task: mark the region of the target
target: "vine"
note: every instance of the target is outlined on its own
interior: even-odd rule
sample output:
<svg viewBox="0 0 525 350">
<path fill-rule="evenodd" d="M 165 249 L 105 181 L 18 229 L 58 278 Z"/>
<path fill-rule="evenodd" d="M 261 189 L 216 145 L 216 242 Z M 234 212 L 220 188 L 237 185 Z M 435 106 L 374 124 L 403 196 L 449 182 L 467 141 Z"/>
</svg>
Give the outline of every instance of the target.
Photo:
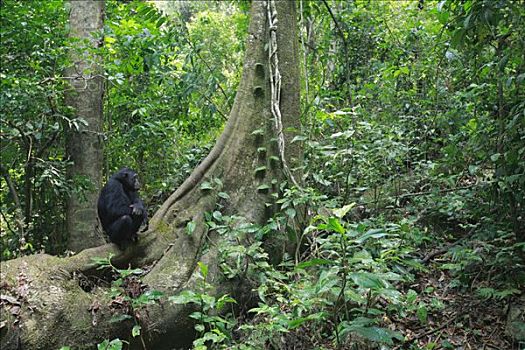
<svg viewBox="0 0 525 350">
<path fill-rule="evenodd" d="M 300 189 L 302 188 L 294 177 L 288 166 L 285 155 L 285 141 L 283 131 L 283 126 L 280 108 L 281 75 L 279 68 L 279 61 L 277 53 L 278 48 L 277 43 L 277 36 L 276 32 L 278 23 L 275 0 L 269 0 L 267 3 L 267 8 L 269 36 L 268 42 L 270 82 L 271 94 L 271 111 L 274 119 L 277 136 L 278 149 L 284 174 L 289 178 L 293 185 Z"/>
</svg>

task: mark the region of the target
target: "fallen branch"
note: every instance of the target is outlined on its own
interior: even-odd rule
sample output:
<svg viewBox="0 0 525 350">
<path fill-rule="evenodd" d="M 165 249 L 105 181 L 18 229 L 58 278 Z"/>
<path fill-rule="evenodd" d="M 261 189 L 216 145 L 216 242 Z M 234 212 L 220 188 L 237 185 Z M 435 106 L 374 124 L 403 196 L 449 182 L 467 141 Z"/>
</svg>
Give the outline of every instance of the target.
<svg viewBox="0 0 525 350">
<path fill-rule="evenodd" d="M 426 255 L 421 261 L 422 265 L 428 263 L 431 259 L 435 258 L 435 257 L 445 253 L 451 248 L 457 245 L 466 238 L 471 236 L 471 235 L 477 227 L 472 227 L 467 234 L 467 235 L 462 237 L 454 242 L 450 243 L 444 247 L 441 248 L 433 251 Z"/>
<path fill-rule="evenodd" d="M 404 198 L 413 197 L 432 194 L 437 193 L 447 193 L 465 189 L 469 189 L 477 186 L 480 184 L 473 184 L 471 185 L 459 187 L 449 188 L 436 191 L 426 191 L 411 193 L 403 194 L 398 197 L 400 198 Z"/>
<path fill-rule="evenodd" d="M 447 327 L 447 326 L 458 318 L 459 313 L 455 313 L 452 317 L 440 326 L 434 329 L 432 329 L 407 340 L 402 344 L 395 347 L 391 350 L 398 350 L 404 347 L 408 344 L 423 338 L 427 336 L 437 332 Z"/>
</svg>

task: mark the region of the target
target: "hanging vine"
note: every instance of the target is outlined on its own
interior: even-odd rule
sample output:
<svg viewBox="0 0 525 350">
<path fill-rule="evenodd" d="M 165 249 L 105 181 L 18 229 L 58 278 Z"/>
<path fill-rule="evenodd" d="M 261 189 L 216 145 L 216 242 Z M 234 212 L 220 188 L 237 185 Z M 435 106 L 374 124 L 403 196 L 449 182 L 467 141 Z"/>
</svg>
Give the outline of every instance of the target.
<svg viewBox="0 0 525 350">
<path fill-rule="evenodd" d="M 277 11 L 275 3 L 275 0 L 267 0 L 267 9 L 269 33 L 268 43 L 270 83 L 271 97 L 271 111 L 274 119 L 277 136 L 278 150 L 282 165 L 283 171 L 286 176 L 297 188 L 301 189 L 301 187 L 293 175 L 288 166 L 285 155 L 285 143 L 282 119 L 280 107 L 281 75 L 279 69 L 279 61 L 277 53 L 278 49 L 277 44 L 277 25 L 278 27 Z"/>
</svg>

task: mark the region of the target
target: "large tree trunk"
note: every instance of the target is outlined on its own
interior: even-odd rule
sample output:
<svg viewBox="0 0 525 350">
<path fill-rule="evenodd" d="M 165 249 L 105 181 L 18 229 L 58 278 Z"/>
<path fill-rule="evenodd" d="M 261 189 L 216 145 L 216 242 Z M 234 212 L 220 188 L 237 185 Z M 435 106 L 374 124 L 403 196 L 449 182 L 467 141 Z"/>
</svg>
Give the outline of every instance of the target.
<svg viewBox="0 0 525 350">
<path fill-rule="evenodd" d="M 247 281 L 231 281 L 222 276 L 218 268 L 218 247 L 223 237 L 206 231 L 203 214 L 215 209 L 218 191 L 228 192 L 230 199 L 224 204 L 224 213 L 240 215 L 255 223 L 263 224 L 271 214 L 266 204 L 276 200 L 270 193 L 279 191 L 270 181 L 275 178 L 283 179 L 282 162 L 276 160 L 279 154 L 275 141 L 280 136 L 275 133 L 271 108 L 268 62 L 268 53 L 265 49 L 268 37 L 266 2 L 253 1 L 250 26 L 242 80 L 229 119 L 222 135 L 208 156 L 162 206 L 153 217 L 150 231 L 139 237 L 138 244 L 121 253 L 113 244 L 85 250 L 70 258 L 60 258 L 44 255 L 31 256 L 2 263 L 2 280 L 7 282 L 1 294 L 9 294 L 18 300 L 5 300 L 2 321 L 8 321 L 2 329 L 2 349 L 50 349 L 67 344 L 76 348 L 91 347 L 104 339 L 130 339 L 131 322 L 110 323 L 111 301 L 106 288 L 99 286 L 87 292 L 80 288 L 78 275 L 91 275 L 95 269 L 91 257 L 106 257 L 111 253 L 118 254 L 112 260 L 116 265 L 144 267 L 150 271 L 141 278 L 151 289 L 162 291 L 169 296 L 178 294 L 181 290 L 194 288 L 198 279 L 197 264 L 200 260 L 209 266 L 208 283 L 214 286 L 216 293 L 229 293 L 242 302 L 239 291 L 248 289 Z M 277 33 L 279 68 L 283 78 L 280 104 L 286 148 L 286 162 L 291 170 L 300 160 L 301 150 L 297 143 L 289 144 L 294 134 L 289 128 L 299 129 L 299 71 L 297 47 L 295 1 L 277 1 L 278 24 Z M 165 303 L 151 305 L 144 311 L 141 326 L 148 349 L 172 349 L 192 344 L 193 325 L 188 315 L 193 311 L 189 306 Z M 202 189 L 201 184 L 214 178 L 221 178 L 222 187 L 211 190 Z M 267 243 L 273 254 L 278 254 L 286 241 L 282 240 Z M 186 228 L 189 222 L 194 222 L 197 226 L 191 235 L 187 235 Z M 268 184 L 270 189 L 261 190 L 260 184 Z"/>
<path fill-rule="evenodd" d="M 96 202 L 101 186 L 103 156 L 101 139 L 103 115 L 102 107 L 103 97 L 103 78 L 101 71 L 100 59 L 93 53 L 96 48 L 101 45 L 95 33 L 103 28 L 104 6 L 104 1 L 84 0 L 69 2 L 70 8 L 70 37 L 81 40 L 81 50 L 77 51 L 71 50 L 70 55 L 73 65 L 65 72 L 71 84 L 71 89 L 65 94 L 65 102 L 75 110 L 75 117 L 83 119 L 88 125 L 79 124 L 78 129 L 70 128 L 67 137 L 67 154 L 73 164 L 68 170 L 68 178 L 72 180 L 79 176 L 84 177 L 93 185 L 85 191 L 85 198 L 75 195 L 71 196 L 67 202 L 66 223 L 69 234 L 68 248 L 76 252 L 105 243 L 100 230 L 96 230 L 97 222 Z"/>
</svg>

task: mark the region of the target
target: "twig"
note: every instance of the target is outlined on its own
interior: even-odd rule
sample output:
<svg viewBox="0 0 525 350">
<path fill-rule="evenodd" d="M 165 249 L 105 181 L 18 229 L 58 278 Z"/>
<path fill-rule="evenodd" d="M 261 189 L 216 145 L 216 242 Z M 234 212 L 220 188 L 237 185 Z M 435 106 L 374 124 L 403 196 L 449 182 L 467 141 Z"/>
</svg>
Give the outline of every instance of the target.
<svg viewBox="0 0 525 350">
<path fill-rule="evenodd" d="M 444 193 L 453 192 L 458 190 L 469 189 L 477 186 L 480 184 L 471 184 L 473 185 L 458 187 L 439 190 L 438 189 L 437 193 Z M 400 195 L 399 198 L 415 197 L 418 196 L 432 194 L 437 192 L 435 191 L 423 191 L 421 192 L 409 193 Z"/>
<path fill-rule="evenodd" d="M 434 329 L 428 330 L 430 331 L 425 332 L 405 341 L 404 344 L 396 346 L 391 350 L 398 350 L 408 344 L 432 334 L 437 332 L 445 328 L 451 323 L 455 321 L 458 318 L 459 314 L 455 313 L 453 317 L 450 318 L 444 323 L 440 326 Z"/>
<path fill-rule="evenodd" d="M 4 223 L 5 221 L 7 227 L 12 233 L 16 235 L 18 233 L 12 229 L 9 223 L 9 221 L 4 214 L 2 210 L 0 210 L 0 214 L 4 220 Z"/>
<path fill-rule="evenodd" d="M 345 53 L 348 57 L 348 48 L 345 36 L 344 37 L 344 33 L 332 10 L 326 0 L 323 0 L 323 3 L 327 9 L 340 35 L 343 42 Z"/>
<path fill-rule="evenodd" d="M 327 9 L 335 25 L 343 43 L 343 47 L 345 59 L 346 73 L 345 75 L 347 91 L 350 105 L 352 105 L 352 96 L 350 86 L 350 66 L 349 55 L 348 44 L 343 31 L 331 8 L 326 0 L 323 0 L 323 3 Z"/>
<path fill-rule="evenodd" d="M 220 110 L 219 106 L 212 101 L 209 97 L 202 93 L 201 92 L 201 96 L 205 98 L 207 102 L 216 107 L 216 109 L 219 114 L 224 120 L 225 122 L 228 118 L 228 116 L 227 116 Z"/>
<path fill-rule="evenodd" d="M 445 253 L 452 247 L 458 244 L 460 240 L 457 241 L 452 243 L 451 243 L 440 249 L 438 249 L 426 255 L 421 261 L 422 264 L 425 264 L 435 257 Z"/>
<path fill-rule="evenodd" d="M 185 36 L 184 38 L 188 44 L 194 51 L 197 56 L 205 65 L 209 71 L 209 72 L 213 74 L 216 70 L 212 69 L 212 68 L 209 64 L 200 54 L 193 43 L 189 40 L 189 38 Z M 217 86 L 223 95 L 227 104 L 228 104 L 230 111 L 232 107 L 229 100 L 228 96 L 223 88 L 219 82 L 217 82 Z"/>
<path fill-rule="evenodd" d="M 437 256 L 446 253 L 451 248 L 457 245 L 464 240 L 469 237 L 473 233 L 476 228 L 477 227 L 472 227 L 467 234 L 454 242 L 450 243 L 449 244 L 426 255 L 421 261 L 422 265 L 427 263 L 432 259 Z"/>
</svg>

